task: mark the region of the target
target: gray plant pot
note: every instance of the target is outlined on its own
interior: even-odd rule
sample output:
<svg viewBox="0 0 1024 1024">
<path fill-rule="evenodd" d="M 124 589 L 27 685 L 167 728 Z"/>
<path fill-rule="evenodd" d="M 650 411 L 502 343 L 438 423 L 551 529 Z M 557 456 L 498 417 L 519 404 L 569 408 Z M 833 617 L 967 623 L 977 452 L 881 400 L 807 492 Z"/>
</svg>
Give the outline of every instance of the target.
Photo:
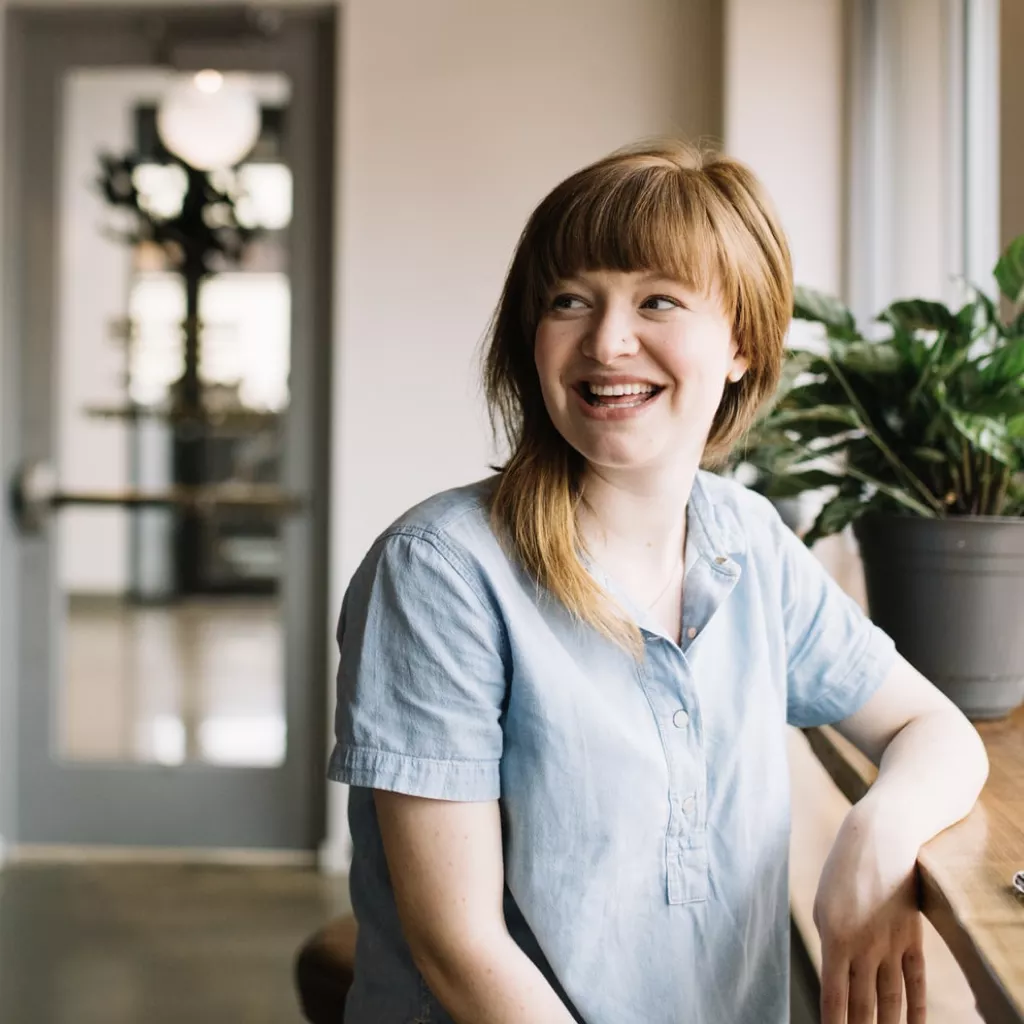
<svg viewBox="0 0 1024 1024">
<path fill-rule="evenodd" d="M 1024 519 L 999 517 L 953 517 L 943 520 L 868 515 L 854 525 L 864 566 L 869 608 L 872 619 L 893 638 L 901 654 L 936 685 L 972 720 L 1003 718 L 1024 701 Z"/>
</svg>

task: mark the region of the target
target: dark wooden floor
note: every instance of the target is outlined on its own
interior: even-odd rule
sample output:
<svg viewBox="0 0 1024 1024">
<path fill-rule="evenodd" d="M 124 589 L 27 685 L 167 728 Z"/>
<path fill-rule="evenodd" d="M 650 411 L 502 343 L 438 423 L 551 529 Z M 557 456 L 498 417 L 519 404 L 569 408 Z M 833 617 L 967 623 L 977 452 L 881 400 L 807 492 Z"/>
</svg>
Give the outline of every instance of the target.
<svg viewBox="0 0 1024 1024">
<path fill-rule="evenodd" d="M 0 1023 L 5 1024 L 295 1024 L 301 1020 L 292 984 L 292 956 L 309 933 L 348 905 L 347 880 L 293 868 L 246 868 L 133 865 L 21 865 L 0 871 Z"/>
</svg>

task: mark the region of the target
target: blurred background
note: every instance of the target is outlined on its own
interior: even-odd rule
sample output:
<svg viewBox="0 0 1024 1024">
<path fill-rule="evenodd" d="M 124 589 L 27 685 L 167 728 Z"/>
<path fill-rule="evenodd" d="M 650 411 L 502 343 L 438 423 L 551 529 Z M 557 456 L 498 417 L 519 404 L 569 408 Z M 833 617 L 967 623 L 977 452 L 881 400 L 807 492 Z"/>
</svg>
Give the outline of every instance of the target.
<svg viewBox="0 0 1024 1024">
<path fill-rule="evenodd" d="M 323 781 L 331 725 L 334 623 L 347 580 L 380 529 L 423 496 L 485 475 L 496 457 L 477 381 L 479 347 L 517 236 L 533 205 L 563 176 L 614 148 L 657 133 L 712 141 L 751 164 L 773 195 L 791 239 L 798 282 L 843 296 L 864 317 L 898 296 L 948 298 L 958 274 L 986 286 L 1001 246 L 1024 228 L 1024 145 L 1013 101 L 1024 87 L 1024 6 L 1016 0 L 347 0 L 337 3 L 31 3 L 1 2 L 3 143 L 0 267 L 0 443 L 6 484 L 0 569 L 0 1021 L 299 1021 L 289 965 L 305 936 L 347 905 L 345 791 Z"/>
</svg>

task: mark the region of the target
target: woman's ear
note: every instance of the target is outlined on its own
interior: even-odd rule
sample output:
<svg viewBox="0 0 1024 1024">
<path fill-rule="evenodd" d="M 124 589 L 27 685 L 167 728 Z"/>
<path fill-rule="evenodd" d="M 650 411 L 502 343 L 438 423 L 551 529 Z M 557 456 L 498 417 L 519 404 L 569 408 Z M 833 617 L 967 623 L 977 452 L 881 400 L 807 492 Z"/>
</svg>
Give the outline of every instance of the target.
<svg viewBox="0 0 1024 1024">
<path fill-rule="evenodd" d="M 744 357 L 738 355 L 734 355 L 727 377 L 730 382 L 737 383 L 745 374 L 749 368 L 749 361 Z"/>
</svg>

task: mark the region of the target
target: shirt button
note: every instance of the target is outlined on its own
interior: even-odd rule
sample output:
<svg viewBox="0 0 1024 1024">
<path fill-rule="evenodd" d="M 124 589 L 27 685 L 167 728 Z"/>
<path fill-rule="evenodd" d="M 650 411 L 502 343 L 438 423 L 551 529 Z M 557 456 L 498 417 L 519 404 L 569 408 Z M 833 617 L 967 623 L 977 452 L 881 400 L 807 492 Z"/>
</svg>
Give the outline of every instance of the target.
<svg viewBox="0 0 1024 1024">
<path fill-rule="evenodd" d="M 684 800 L 682 804 L 682 809 L 687 815 L 692 814 L 696 807 L 696 798 L 691 795 Z"/>
<path fill-rule="evenodd" d="M 696 637 L 698 630 L 694 627 L 688 627 L 687 634 L 688 638 L 692 640 Z"/>
<path fill-rule="evenodd" d="M 689 722 L 689 714 L 683 709 L 679 709 L 674 714 L 672 720 L 674 726 L 679 729 L 683 729 L 686 728 Z"/>
</svg>

